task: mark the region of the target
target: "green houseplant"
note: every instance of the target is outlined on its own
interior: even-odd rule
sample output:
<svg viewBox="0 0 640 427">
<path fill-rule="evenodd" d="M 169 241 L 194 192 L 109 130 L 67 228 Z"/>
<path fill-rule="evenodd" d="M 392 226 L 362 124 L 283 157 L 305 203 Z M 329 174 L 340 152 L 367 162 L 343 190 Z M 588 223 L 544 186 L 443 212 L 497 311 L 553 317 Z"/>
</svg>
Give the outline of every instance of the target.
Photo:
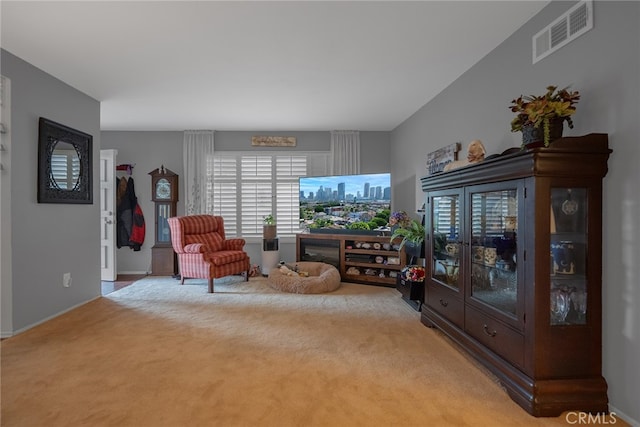
<svg viewBox="0 0 640 427">
<path fill-rule="evenodd" d="M 424 252 L 423 249 L 423 245 L 425 237 L 425 227 L 419 222 L 413 219 L 412 218 L 409 222 L 402 226 L 395 228 L 390 238 L 391 243 L 398 238 L 402 239 L 399 246 L 399 249 L 406 245 L 406 252 L 414 257 L 422 257 Z"/>
<path fill-rule="evenodd" d="M 573 122 L 571 117 L 576 111 L 576 105 L 580 98 L 579 91 L 569 91 L 568 88 L 559 89 L 555 86 L 548 86 L 546 94 L 538 96 L 533 95 L 521 96 L 511 101 L 510 110 L 517 115 L 511 122 L 511 132 L 523 131 L 523 145 L 530 143 L 542 141 L 546 148 L 553 139 L 561 136 L 563 124 L 566 120 L 569 128 L 573 128 Z"/>
<path fill-rule="evenodd" d="M 273 216 L 274 215 L 268 214 L 270 215 L 265 216 L 263 220 L 264 225 L 275 225 L 275 220 Z"/>
</svg>

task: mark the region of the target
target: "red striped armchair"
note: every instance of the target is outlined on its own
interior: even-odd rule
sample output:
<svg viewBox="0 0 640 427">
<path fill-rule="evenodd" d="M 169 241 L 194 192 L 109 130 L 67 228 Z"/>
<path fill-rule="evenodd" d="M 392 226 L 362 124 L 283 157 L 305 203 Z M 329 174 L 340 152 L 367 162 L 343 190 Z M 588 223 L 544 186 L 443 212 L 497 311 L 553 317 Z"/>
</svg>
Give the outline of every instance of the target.
<svg viewBox="0 0 640 427">
<path fill-rule="evenodd" d="M 173 217 L 168 219 L 171 235 L 171 239 L 174 250 L 177 254 L 182 284 L 186 278 L 208 279 L 208 288 L 210 293 L 214 293 L 213 284 L 214 278 L 219 278 L 234 274 L 242 274 L 248 281 L 250 264 L 250 258 L 244 250 L 245 240 L 241 238 L 225 239 L 224 222 L 222 216 L 204 215 L 189 215 L 191 216 Z"/>
</svg>

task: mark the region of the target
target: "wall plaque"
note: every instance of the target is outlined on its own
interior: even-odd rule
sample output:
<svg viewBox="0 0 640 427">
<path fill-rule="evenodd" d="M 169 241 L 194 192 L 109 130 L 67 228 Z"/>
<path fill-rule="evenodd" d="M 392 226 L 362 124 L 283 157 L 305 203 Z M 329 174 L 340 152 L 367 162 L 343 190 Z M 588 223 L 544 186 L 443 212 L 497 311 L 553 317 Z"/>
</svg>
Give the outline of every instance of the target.
<svg viewBox="0 0 640 427">
<path fill-rule="evenodd" d="M 263 136 L 252 136 L 252 146 L 260 146 L 283 147 L 296 147 L 296 137 Z"/>
<path fill-rule="evenodd" d="M 426 166 L 428 174 L 429 175 L 442 172 L 445 166 L 450 163 L 458 160 L 458 153 L 461 149 L 461 142 L 457 142 L 430 153 L 427 156 Z"/>
</svg>

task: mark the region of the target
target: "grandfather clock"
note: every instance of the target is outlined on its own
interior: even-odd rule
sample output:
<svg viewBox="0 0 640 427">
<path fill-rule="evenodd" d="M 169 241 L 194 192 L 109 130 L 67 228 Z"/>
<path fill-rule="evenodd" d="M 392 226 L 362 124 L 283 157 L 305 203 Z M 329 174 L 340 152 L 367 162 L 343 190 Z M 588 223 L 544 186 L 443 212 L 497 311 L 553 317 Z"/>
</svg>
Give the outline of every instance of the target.
<svg viewBox="0 0 640 427">
<path fill-rule="evenodd" d="M 155 222 L 154 232 L 155 240 L 152 250 L 152 269 L 151 274 L 158 276 L 172 276 L 177 277 L 178 273 L 177 257 L 173 250 L 170 233 L 169 225 L 167 219 L 177 215 L 178 187 L 178 175 L 162 166 L 149 173 L 151 175 L 152 195 L 152 200 L 155 204 L 154 214 Z"/>
</svg>

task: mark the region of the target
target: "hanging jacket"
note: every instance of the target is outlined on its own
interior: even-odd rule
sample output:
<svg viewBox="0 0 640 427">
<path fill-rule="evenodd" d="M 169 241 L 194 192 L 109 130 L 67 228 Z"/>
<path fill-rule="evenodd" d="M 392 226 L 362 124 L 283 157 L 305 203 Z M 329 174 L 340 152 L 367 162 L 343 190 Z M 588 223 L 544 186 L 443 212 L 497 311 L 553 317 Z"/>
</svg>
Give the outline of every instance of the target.
<svg viewBox="0 0 640 427">
<path fill-rule="evenodd" d="M 145 227 L 145 222 L 143 214 L 140 205 L 136 203 L 133 213 L 132 227 L 130 236 L 129 241 L 129 246 L 135 251 L 140 251 L 142 245 L 144 241 L 146 228 Z"/>
<path fill-rule="evenodd" d="M 117 205 L 116 209 L 117 231 L 116 235 L 117 239 L 117 247 L 120 248 L 128 245 L 132 223 L 132 215 L 133 203 L 131 195 L 132 193 L 130 183 L 133 185 L 133 180 L 126 177 L 117 178 Z"/>
<path fill-rule="evenodd" d="M 141 246 L 144 241 L 145 231 L 145 225 L 142 211 L 138 204 L 135 192 L 134 182 L 133 178 L 121 177 L 118 183 L 117 200 L 117 247 L 129 246 L 135 251 L 139 251 Z"/>
</svg>

